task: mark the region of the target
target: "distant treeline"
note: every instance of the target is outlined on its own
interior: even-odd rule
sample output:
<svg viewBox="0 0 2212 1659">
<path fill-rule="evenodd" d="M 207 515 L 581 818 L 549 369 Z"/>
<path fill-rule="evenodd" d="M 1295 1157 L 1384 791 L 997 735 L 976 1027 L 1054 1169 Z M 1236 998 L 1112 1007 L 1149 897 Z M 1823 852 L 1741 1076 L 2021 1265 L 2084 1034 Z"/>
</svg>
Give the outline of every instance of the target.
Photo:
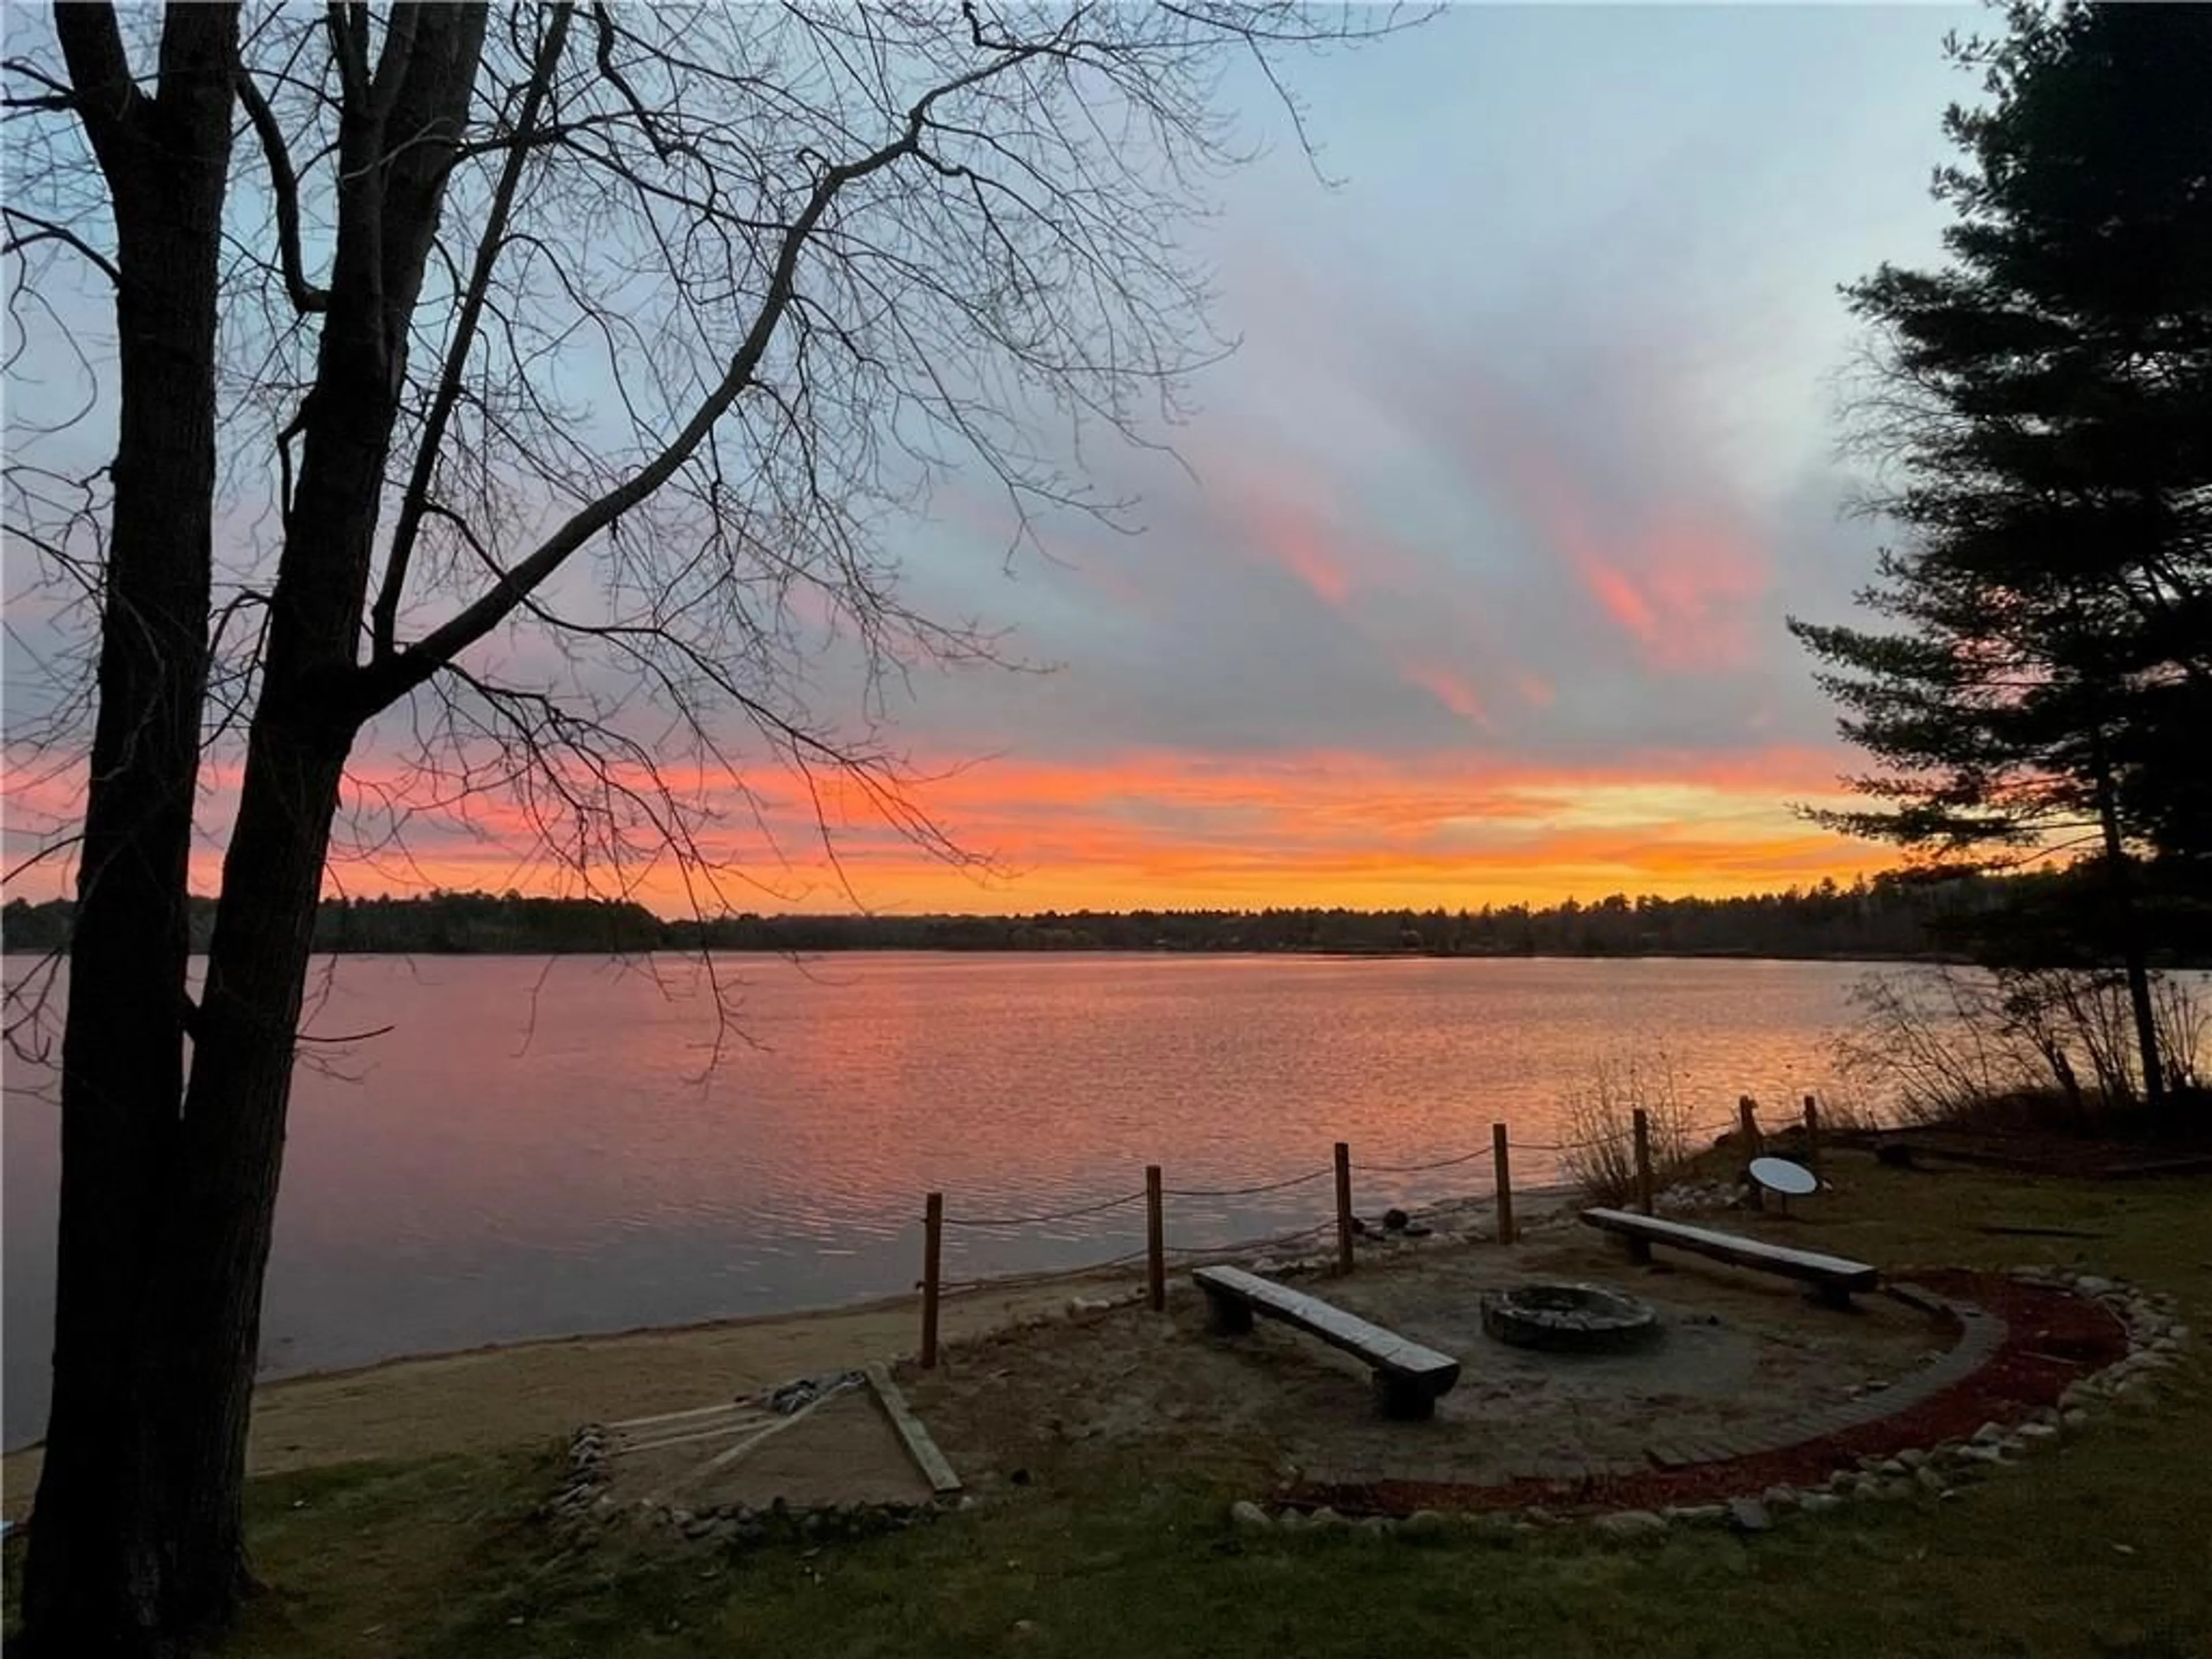
<svg viewBox="0 0 2212 1659">
<path fill-rule="evenodd" d="M 2032 878 L 1960 878 L 1934 884 L 1885 877 L 1756 896 L 1722 898 L 1607 897 L 1594 903 L 1369 911 L 1337 908 L 1047 912 L 1020 915 L 734 915 L 709 921 L 665 921 L 638 904 L 453 891 L 410 898 L 328 899 L 321 905 L 314 939 L 320 951 L 367 953 L 611 953 L 696 950 L 817 952 L 852 950 L 995 951 L 1144 951 L 1579 957 L 1663 955 L 1806 958 L 1925 958 L 1953 954 L 1960 927 L 2017 901 Z M 66 942 L 73 905 L 64 899 L 35 905 L 17 898 L 0 913 L 8 951 L 45 951 Z M 204 948 L 213 901 L 193 900 L 194 948 Z"/>
</svg>

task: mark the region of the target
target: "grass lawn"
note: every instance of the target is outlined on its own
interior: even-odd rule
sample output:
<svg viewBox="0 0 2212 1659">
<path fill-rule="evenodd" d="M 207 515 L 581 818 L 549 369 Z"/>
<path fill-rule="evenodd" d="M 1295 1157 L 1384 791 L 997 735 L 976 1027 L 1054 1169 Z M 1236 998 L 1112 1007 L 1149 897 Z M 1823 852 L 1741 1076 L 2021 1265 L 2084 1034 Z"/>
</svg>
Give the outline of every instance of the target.
<svg viewBox="0 0 2212 1659">
<path fill-rule="evenodd" d="M 2153 1401 L 2106 1408 L 2089 1430 L 1945 1501 L 1857 1505 L 1751 1538 L 1680 1530 L 1654 1544 L 1605 1545 L 1580 1529 L 1523 1534 L 1455 1529 L 1433 1540 L 1232 1534 L 1223 1516 L 1234 1492 L 1099 1468 L 906 1534 L 815 1550 L 793 1543 L 738 1555 L 655 1542 L 618 1528 L 567 1549 L 531 1516 L 558 1468 L 554 1447 L 269 1475 L 253 1487 L 257 1566 L 275 1588 L 255 1604 L 231 1651 L 251 1656 L 870 1655 L 1373 1655 L 1380 1651 L 1483 1655 L 2084 1656 L 2203 1659 L 2212 1653 L 2212 1376 L 2202 1334 Z M 2200 1334 L 2212 1312 L 2212 1182 L 2089 1187 L 1981 1174 L 1911 1174 L 1839 1159 L 1839 1193 L 1790 1236 L 1889 1264 L 2004 1265 L 2044 1260 L 2092 1267 L 2176 1294 Z M 2069 1225 L 2105 1235 L 2085 1240 L 1990 1235 L 1986 1224 Z"/>
</svg>

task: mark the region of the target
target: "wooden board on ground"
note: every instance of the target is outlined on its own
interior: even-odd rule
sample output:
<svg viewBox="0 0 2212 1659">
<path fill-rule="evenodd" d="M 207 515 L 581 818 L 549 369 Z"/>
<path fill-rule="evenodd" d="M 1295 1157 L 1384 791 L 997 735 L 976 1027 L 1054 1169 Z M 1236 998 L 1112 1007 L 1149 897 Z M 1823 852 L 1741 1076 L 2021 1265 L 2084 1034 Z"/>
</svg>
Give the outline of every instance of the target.
<svg viewBox="0 0 2212 1659">
<path fill-rule="evenodd" d="M 931 1486 L 918 1472 L 903 1440 L 864 1388 L 854 1388 L 828 1399 L 802 1416 L 782 1417 L 752 1401 L 609 1425 L 608 1492 L 623 1507 L 663 1504 L 696 1510 L 738 1505 L 765 1509 L 780 1498 L 795 1510 L 838 1504 L 927 1503 L 932 1496 Z"/>
<path fill-rule="evenodd" d="M 885 1366 L 878 1363 L 867 1365 L 866 1373 L 878 1404 L 905 1445 L 915 1466 L 938 1496 L 950 1496 L 961 1492 L 961 1482 L 918 1417 L 914 1414 L 905 1397 Z"/>
</svg>

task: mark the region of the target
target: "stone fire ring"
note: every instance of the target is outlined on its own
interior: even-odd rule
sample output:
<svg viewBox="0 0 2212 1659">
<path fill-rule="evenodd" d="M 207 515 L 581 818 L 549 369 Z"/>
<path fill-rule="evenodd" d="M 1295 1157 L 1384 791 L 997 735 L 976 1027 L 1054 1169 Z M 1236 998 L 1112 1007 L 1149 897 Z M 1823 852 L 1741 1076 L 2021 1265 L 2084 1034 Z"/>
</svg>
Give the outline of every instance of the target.
<svg viewBox="0 0 2212 1659">
<path fill-rule="evenodd" d="M 1483 1329 L 1492 1338 L 1516 1346 L 1551 1352 L 1616 1352 L 1640 1346 L 1658 1336 L 1661 1327 L 1656 1312 L 1645 1304 L 1618 1291 L 1584 1283 L 1542 1282 L 1484 1293 L 1480 1301 Z"/>
</svg>

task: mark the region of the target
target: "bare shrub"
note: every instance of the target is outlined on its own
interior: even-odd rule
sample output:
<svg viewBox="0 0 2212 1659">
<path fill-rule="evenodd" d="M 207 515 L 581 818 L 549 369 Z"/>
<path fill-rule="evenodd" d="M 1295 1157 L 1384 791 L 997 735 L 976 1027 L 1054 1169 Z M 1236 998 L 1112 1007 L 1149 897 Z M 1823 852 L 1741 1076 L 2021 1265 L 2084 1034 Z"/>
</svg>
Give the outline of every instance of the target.
<svg viewBox="0 0 2212 1659">
<path fill-rule="evenodd" d="M 1882 1097 L 1895 1115 L 1912 1123 L 2004 1123 L 2077 1131 L 2136 1113 L 2143 1098 L 2124 979 L 2117 970 L 2065 969 L 1942 969 L 1869 975 L 1851 993 L 1858 1019 L 1837 1042 L 1838 1068 L 1851 1084 Z M 2154 988 L 2158 1033 L 2172 1092 L 2194 1087 L 2212 1018 L 2201 988 L 2185 976 L 2160 975 Z"/>
<path fill-rule="evenodd" d="M 1820 1108 L 1820 1133 L 1825 1134 L 1865 1134 L 1889 1126 L 1887 1117 L 1858 1079 L 1846 1077 L 1835 1079 L 1813 1097 Z"/>
<path fill-rule="evenodd" d="M 1564 1130 L 1559 1170 L 1590 1202 L 1609 1206 L 1625 1206 L 1635 1198 L 1637 1186 L 1633 1122 L 1638 1109 L 1647 1114 L 1655 1182 L 1663 1182 L 1690 1159 L 1694 1151 L 1692 1121 L 1670 1058 L 1662 1048 L 1648 1060 L 1633 1055 L 1600 1055 L 1592 1063 L 1588 1080 L 1566 1091 L 1560 1097 L 1559 1120 Z"/>
</svg>

